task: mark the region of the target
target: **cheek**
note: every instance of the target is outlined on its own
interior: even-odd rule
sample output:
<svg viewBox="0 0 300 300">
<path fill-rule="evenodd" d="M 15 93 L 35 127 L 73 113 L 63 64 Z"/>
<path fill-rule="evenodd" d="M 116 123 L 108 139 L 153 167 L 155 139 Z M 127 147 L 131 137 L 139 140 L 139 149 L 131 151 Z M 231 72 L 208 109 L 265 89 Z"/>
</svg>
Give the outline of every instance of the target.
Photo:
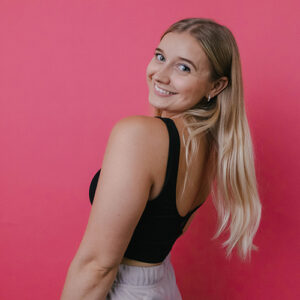
<svg viewBox="0 0 300 300">
<path fill-rule="evenodd" d="M 195 81 L 188 79 L 190 80 L 186 80 L 179 82 L 178 80 L 177 85 L 177 89 L 181 95 L 182 97 L 186 98 L 187 101 L 193 101 L 191 102 L 198 101 L 204 96 L 205 96 L 205 86 L 201 82 L 194 80 Z"/>
<path fill-rule="evenodd" d="M 189 94 L 188 95 L 196 93 L 199 89 L 199 85 L 191 80 L 187 78 L 182 78 L 178 77 L 180 78 L 174 78 L 174 85 L 176 86 L 177 90 L 185 94 Z"/>
</svg>

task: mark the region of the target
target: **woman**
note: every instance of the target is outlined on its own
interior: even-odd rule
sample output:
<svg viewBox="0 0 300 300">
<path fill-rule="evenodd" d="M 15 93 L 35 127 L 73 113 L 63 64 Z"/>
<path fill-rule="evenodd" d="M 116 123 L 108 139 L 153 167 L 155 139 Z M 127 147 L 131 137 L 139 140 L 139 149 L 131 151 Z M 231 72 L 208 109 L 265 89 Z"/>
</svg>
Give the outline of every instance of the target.
<svg viewBox="0 0 300 300">
<path fill-rule="evenodd" d="M 234 37 L 228 28 L 208 19 L 191 18 L 176 22 L 163 35 L 147 68 L 147 80 L 149 88 L 149 101 L 155 110 L 155 117 L 145 116 L 130 116 L 119 121 L 112 130 L 105 153 L 99 180 L 100 169 L 94 177 L 90 187 L 90 199 L 93 204 L 87 228 L 79 248 L 70 266 L 61 299 L 123 299 L 183 299 L 179 291 L 170 258 L 170 251 L 177 238 L 186 231 L 196 211 L 211 193 L 219 218 L 218 230 L 213 238 L 217 238 L 230 222 L 230 237 L 223 245 L 227 247 L 227 258 L 236 246 L 241 259 L 251 259 L 251 250 L 258 248 L 252 243 L 261 218 L 261 205 L 257 190 L 251 137 L 244 106 L 241 66 L 238 49 Z"/>
</svg>

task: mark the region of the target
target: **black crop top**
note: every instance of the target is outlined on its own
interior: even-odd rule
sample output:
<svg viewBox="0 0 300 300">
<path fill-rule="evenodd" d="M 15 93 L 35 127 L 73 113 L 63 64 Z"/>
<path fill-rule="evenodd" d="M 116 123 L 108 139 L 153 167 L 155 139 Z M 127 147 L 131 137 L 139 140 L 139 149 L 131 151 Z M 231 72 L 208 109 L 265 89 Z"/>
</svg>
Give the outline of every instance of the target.
<svg viewBox="0 0 300 300">
<path fill-rule="evenodd" d="M 155 116 L 161 119 L 166 125 L 169 133 L 169 148 L 166 175 L 162 190 L 156 198 L 148 201 L 127 248 L 125 252 L 124 257 L 148 263 L 157 263 L 162 262 L 169 253 L 178 237 L 183 233 L 182 231 L 186 223 L 193 212 L 203 204 L 199 205 L 183 217 L 179 215 L 176 205 L 176 185 L 178 169 L 180 149 L 180 138 L 175 124 L 172 119 L 163 117 Z M 90 185 L 89 194 L 91 204 L 93 201 L 101 168 L 94 176 Z"/>
</svg>

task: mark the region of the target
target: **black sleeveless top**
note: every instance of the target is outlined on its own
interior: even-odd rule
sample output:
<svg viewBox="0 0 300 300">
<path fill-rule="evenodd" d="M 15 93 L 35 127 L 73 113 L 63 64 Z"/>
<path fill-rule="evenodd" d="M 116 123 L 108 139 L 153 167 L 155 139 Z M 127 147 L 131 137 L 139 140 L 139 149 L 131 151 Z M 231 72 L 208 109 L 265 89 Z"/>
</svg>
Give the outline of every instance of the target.
<svg viewBox="0 0 300 300">
<path fill-rule="evenodd" d="M 175 124 L 172 119 L 163 117 L 155 116 L 161 119 L 166 125 L 169 133 L 169 148 L 166 175 L 162 190 L 156 198 L 148 201 L 141 217 L 136 227 L 127 249 L 125 252 L 124 257 L 148 263 L 157 263 L 162 262 L 169 253 L 178 237 L 183 233 L 182 231 L 189 218 L 194 211 L 200 207 L 203 203 L 198 206 L 183 217 L 179 215 L 176 205 L 176 185 L 178 170 L 180 147 L 180 138 Z M 90 201 L 92 204 L 101 169 L 94 175 L 90 185 L 89 192 Z"/>
</svg>

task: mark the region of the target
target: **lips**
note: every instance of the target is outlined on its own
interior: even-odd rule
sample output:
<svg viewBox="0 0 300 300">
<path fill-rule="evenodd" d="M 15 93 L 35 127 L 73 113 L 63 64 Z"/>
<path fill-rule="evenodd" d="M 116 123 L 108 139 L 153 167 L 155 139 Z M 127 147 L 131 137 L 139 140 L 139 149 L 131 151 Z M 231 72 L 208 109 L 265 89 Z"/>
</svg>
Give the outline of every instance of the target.
<svg viewBox="0 0 300 300">
<path fill-rule="evenodd" d="M 156 84 L 154 84 L 154 90 L 156 93 L 157 94 L 163 96 L 169 96 L 177 94 L 177 93 L 172 92 L 167 90 L 160 87 Z"/>
</svg>

